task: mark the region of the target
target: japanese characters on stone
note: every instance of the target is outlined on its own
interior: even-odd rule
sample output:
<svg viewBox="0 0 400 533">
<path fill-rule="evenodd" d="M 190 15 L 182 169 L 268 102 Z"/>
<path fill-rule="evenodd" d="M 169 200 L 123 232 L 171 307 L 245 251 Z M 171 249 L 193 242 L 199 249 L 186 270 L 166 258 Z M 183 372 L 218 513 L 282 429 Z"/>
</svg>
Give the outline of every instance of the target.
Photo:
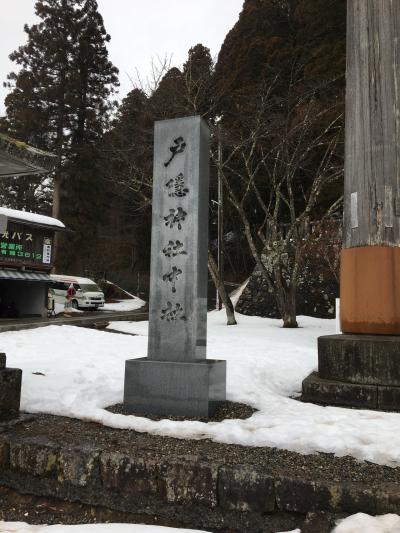
<svg viewBox="0 0 400 533">
<path fill-rule="evenodd" d="M 173 160 L 185 152 L 186 146 L 185 141 L 182 136 L 175 138 L 169 149 L 171 153 L 170 158 L 163 164 L 166 170 L 164 187 L 165 191 L 169 198 L 174 200 L 176 205 L 170 208 L 163 218 L 166 234 L 177 231 L 184 233 L 184 226 L 188 213 L 180 204 L 180 200 L 186 197 L 190 192 L 185 182 L 184 170 L 180 168 L 178 172 L 174 171 L 172 176 L 168 176 L 168 168 Z M 171 292 L 171 300 L 177 291 L 177 285 L 183 272 L 182 268 L 172 263 L 177 256 L 187 255 L 183 243 L 178 239 L 171 238 L 162 250 L 165 261 L 165 272 L 162 276 L 162 279 L 166 284 Z M 185 312 L 180 302 L 173 301 L 167 300 L 166 306 L 162 308 L 160 318 L 168 322 L 176 322 L 180 320 L 186 320 Z M 181 163 L 178 167 L 182 167 Z"/>
</svg>

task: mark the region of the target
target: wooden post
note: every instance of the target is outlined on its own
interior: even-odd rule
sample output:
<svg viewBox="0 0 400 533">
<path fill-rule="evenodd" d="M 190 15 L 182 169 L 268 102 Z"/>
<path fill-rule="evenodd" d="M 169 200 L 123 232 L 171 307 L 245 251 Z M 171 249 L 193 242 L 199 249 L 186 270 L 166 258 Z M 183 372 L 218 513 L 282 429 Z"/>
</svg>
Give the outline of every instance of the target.
<svg viewBox="0 0 400 533">
<path fill-rule="evenodd" d="M 342 331 L 347 333 L 400 334 L 400 90 L 400 2 L 396 0 L 348 0 L 347 41 L 346 141 L 344 225 L 341 278 L 341 319 Z"/>
</svg>

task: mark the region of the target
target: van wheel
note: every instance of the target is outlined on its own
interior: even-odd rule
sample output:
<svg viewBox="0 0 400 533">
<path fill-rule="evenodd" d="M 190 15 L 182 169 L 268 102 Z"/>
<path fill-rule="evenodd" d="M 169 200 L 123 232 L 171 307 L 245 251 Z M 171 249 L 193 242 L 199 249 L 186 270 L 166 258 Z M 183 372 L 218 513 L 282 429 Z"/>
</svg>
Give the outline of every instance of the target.
<svg viewBox="0 0 400 533">
<path fill-rule="evenodd" d="M 78 302 L 76 300 L 72 300 L 71 305 L 72 308 L 74 309 L 78 309 Z"/>
</svg>

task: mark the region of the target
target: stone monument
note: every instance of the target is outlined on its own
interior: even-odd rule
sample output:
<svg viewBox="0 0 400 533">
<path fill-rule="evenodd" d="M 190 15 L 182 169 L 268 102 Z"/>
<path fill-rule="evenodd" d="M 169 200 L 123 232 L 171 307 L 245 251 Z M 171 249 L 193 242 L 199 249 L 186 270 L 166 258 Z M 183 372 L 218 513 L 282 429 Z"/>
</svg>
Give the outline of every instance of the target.
<svg viewBox="0 0 400 533">
<path fill-rule="evenodd" d="M 208 222 L 209 132 L 205 123 L 199 116 L 155 122 L 153 197 L 148 356 L 143 358 L 126 361 L 125 375 L 124 404 L 128 409 L 138 413 L 152 414 L 208 417 L 225 398 L 226 390 L 226 361 L 206 360 Z"/>
<path fill-rule="evenodd" d="M 319 372 L 311 375 L 303 383 L 303 398 L 310 401 L 387 410 L 400 410 L 400 306 L 400 101 L 399 97 L 400 77 L 400 2 L 369 0 L 348 0 L 346 100 L 346 147 L 344 201 L 344 239 L 341 260 L 341 329 L 345 334 L 321 337 L 318 341 Z"/>
</svg>

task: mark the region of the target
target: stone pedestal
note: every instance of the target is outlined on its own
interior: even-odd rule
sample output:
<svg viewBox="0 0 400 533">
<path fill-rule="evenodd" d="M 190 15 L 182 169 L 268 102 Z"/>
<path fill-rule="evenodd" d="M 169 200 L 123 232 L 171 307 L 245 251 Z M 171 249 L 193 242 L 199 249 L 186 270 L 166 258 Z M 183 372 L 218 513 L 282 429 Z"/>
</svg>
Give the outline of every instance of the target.
<svg viewBox="0 0 400 533">
<path fill-rule="evenodd" d="M 0 356 L 0 418 L 8 417 L 18 414 L 20 406 L 21 387 L 22 377 L 22 369 L 6 368 L 6 356 L 3 352 Z"/>
<path fill-rule="evenodd" d="M 126 361 L 124 400 L 125 405 L 134 406 L 136 412 L 148 414 L 173 415 L 192 417 L 208 417 L 212 415 L 220 403 L 225 400 L 226 390 L 226 361 L 208 359 L 196 362 L 179 362 L 150 360 L 146 358 L 140 358 Z"/>
<path fill-rule="evenodd" d="M 400 336 L 360 335 L 344 334 L 340 335 L 323 336 L 318 339 L 318 373 L 314 372 L 303 381 L 303 400 L 315 403 L 392 411 L 400 411 Z"/>
</svg>

